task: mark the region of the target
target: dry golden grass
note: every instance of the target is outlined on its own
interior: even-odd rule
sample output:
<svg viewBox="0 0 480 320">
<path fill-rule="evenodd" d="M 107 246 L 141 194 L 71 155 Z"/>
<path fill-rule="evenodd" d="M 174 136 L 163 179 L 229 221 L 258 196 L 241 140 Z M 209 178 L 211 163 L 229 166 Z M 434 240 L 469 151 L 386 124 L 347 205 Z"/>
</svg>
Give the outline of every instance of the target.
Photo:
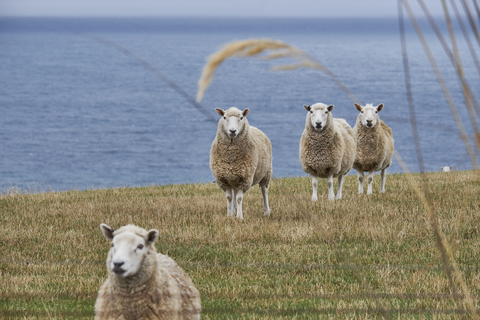
<svg viewBox="0 0 480 320">
<path fill-rule="evenodd" d="M 387 192 L 380 195 L 378 176 L 374 183 L 374 195 L 356 195 L 357 186 L 356 177 L 347 176 L 344 187 L 344 200 L 332 202 L 327 201 L 325 183 L 321 184 L 318 203 L 310 202 L 311 184 L 308 178 L 274 179 L 270 189 L 272 216 L 264 219 L 260 191 L 256 187 L 246 194 L 244 202 L 245 221 L 226 217 L 226 202 L 223 192 L 213 184 L 180 185 L 2 196 L 0 200 L 0 318 L 73 318 L 92 317 L 97 292 L 106 277 L 105 260 L 109 245 L 100 232 L 99 224 L 105 222 L 115 228 L 129 223 L 160 230 L 157 251 L 171 255 L 191 276 L 202 296 L 203 319 L 280 319 L 353 318 L 414 318 L 443 319 L 460 318 L 466 313 L 463 297 L 454 297 L 448 280 L 444 272 L 428 215 L 404 174 L 387 176 Z M 478 263 L 479 237 L 480 182 L 476 171 L 445 173 L 432 173 L 425 175 L 431 190 L 431 201 L 458 265 L 477 305 L 480 288 L 480 272 Z M 461 288 L 456 288 L 459 295 L 463 295 Z M 420 182 L 420 175 L 413 176 Z"/>
<path fill-rule="evenodd" d="M 281 65 L 273 67 L 273 70 L 291 70 L 301 68 L 317 69 L 324 72 L 336 82 L 336 83 L 353 101 L 358 102 L 358 100 L 348 88 L 329 70 L 323 65 L 307 53 L 295 47 L 280 41 L 268 39 L 250 39 L 234 41 L 227 44 L 221 49 L 213 54 L 209 57 L 198 82 L 199 89 L 197 93 L 197 102 L 201 101 L 207 88 L 210 84 L 214 76 L 216 70 L 226 59 L 236 57 L 259 57 L 266 60 L 283 59 L 288 58 L 293 59 L 297 62 L 293 64 Z M 267 55 L 260 55 L 267 52 Z"/>
</svg>

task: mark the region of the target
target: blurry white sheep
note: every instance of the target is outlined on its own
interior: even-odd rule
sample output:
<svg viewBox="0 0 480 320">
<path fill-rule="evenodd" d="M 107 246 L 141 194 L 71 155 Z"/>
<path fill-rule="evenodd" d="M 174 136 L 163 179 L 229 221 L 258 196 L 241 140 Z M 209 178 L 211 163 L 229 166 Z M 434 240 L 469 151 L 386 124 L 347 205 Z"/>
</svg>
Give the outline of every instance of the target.
<svg viewBox="0 0 480 320">
<path fill-rule="evenodd" d="M 156 253 L 154 243 L 159 234 L 157 230 L 147 230 L 131 225 L 127 225 L 115 231 L 105 224 L 100 224 L 102 232 L 107 239 L 111 241 L 112 247 L 109 251 L 107 261 L 108 278 L 101 288 L 95 306 L 95 319 L 137 319 L 175 319 L 179 320 L 200 319 L 201 306 L 199 293 L 189 276 L 168 256 Z"/>
</svg>

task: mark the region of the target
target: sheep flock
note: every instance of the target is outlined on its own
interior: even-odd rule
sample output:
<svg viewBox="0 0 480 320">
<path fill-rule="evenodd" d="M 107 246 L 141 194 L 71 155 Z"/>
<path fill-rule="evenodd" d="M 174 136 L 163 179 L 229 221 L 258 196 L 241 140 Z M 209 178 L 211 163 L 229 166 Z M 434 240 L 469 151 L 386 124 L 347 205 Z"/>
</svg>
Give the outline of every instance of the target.
<svg viewBox="0 0 480 320">
<path fill-rule="evenodd" d="M 100 289 L 95 306 L 95 320 L 110 319 L 200 319 L 201 305 L 199 292 L 195 287 L 192 280 L 170 257 L 156 252 L 154 244 L 160 233 L 154 229 L 148 231 L 139 227 L 128 225 L 116 230 L 104 224 L 100 224 L 101 230 L 106 239 L 112 243 L 106 262 L 108 277 Z M 357 170 L 359 185 L 359 193 L 363 193 L 363 182 L 364 172 L 368 172 L 368 194 L 372 193 L 373 172 L 381 171 L 381 193 L 385 192 L 386 169 L 391 165 L 393 152 L 393 138 L 391 129 L 377 115 L 383 108 L 383 104 L 376 106 L 355 104 L 355 108 L 360 112 L 353 130 L 344 119 L 333 118 L 334 106 L 321 103 L 303 106 L 307 112 L 304 133 L 300 136 L 299 157 L 303 170 L 312 177 L 312 201 L 317 201 L 318 178 L 327 179 L 328 199 L 334 201 L 333 178 L 338 178 L 338 187 L 336 199 L 342 199 L 343 178 L 353 168 Z M 263 198 L 263 216 L 270 216 L 270 209 L 268 199 L 268 190 L 272 176 L 272 146 L 270 140 L 261 130 L 249 125 L 247 118 L 250 112 L 249 108 L 242 110 L 232 107 L 226 110 L 215 108 L 219 116 L 217 131 L 210 150 L 210 167 L 216 183 L 225 193 L 227 201 L 227 215 L 243 219 L 242 203 L 244 194 L 254 185 L 259 185 Z"/>
</svg>

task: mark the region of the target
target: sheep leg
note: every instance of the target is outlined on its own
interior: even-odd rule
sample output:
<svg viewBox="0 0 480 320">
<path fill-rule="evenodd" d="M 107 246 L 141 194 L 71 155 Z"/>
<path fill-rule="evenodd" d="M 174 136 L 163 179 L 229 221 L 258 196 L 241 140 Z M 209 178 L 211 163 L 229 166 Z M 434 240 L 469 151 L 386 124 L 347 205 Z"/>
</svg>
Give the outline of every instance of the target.
<svg viewBox="0 0 480 320">
<path fill-rule="evenodd" d="M 364 172 L 362 171 L 357 171 L 358 180 L 359 184 L 358 190 L 358 194 L 363 194 L 364 190 L 363 191 L 364 181 Z"/>
<path fill-rule="evenodd" d="M 312 177 L 312 184 L 313 190 L 312 197 L 312 201 L 317 201 L 318 199 L 317 195 L 318 183 L 318 178 L 316 177 Z"/>
<path fill-rule="evenodd" d="M 240 219 L 243 219 L 242 205 L 243 199 L 243 189 L 242 191 L 241 189 L 236 192 L 236 199 L 237 209 L 237 213 L 236 217 Z"/>
<path fill-rule="evenodd" d="M 328 200 L 334 200 L 335 198 L 335 194 L 333 188 L 333 176 L 329 176 L 330 177 L 327 177 L 328 195 Z"/>
<path fill-rule="evenodd" d="M 374 171 L 370 171 L 367 179 L 368 187 L 367 191 L 367 195 L 372 194 L 372 187 Z"/>
<path fill-rule="evenodd" d="M 270 210 L 268 200 L 268 186 L 261 186 L 261 188 L 263 199 L 264 212 L 264 216 L 270 216 Z"/>
<path fill-rule="evenodd" d="M 381 172 L 381 180 L 380 193 L 384 193 L 385 191 L 386 172 L 386 169 L 383 169 Z"/>
<path fill-rule="evenodd" d="M 236 199 L 237 191 L 236 193 L 235 189 L 232 189 L 233 198 L 232 205 L 232 214 L 233 216 L 235 212 L 237 207 Z"/>
<path fill-rule="evenodd" d="M 233 200 L 234 194 L 234 193 L 233 189 L 228 188 L 225 190 L 227 201 L 227 216 L 232 216 L 234 215 L 235 203 L 234 198 Z"/>
<path fill-rule="evenodd" d="M 336 199 L 342 199 L 342 195 L 343 181 L 344 183 L 343 177 L 341 174 L 338 178 L 338 187 Z"/>
</svg>

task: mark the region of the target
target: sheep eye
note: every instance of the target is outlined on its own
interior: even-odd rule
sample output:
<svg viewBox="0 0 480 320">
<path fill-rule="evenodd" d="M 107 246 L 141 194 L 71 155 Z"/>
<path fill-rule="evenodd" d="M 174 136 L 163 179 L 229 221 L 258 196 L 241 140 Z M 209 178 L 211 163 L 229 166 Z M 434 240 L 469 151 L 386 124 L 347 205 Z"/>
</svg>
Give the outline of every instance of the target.
<svg viewBox="0 0 480 320">
<path fill-rule="evenodd" d="M 378 113 L 378 111 L 375 111 L 375 113 Z"/>
<path fill-rule="evenodd" d="M 145 247 L 144 246 L 143 244 L 139 244 L 137 248 L 140 250 L 141 250 Z"/>
<path fill-rule="evenodd" d="M 225 115 L 223 118 L 226 120 L 226 119 Z"/>
<path fill-rule="evenodd" d="M 114 245 L 115 244 L 111 243 L 111 246 L 114 247 Z"/>
<path fill-rule="evenodd" d="M 243 117 L 241 117 L 240 120 L 243 120 Z"/>
<path fill-rule="evenodd" d="M 313 113 L 312 109 L 310 112 L 311 113 Z"/>
</svg>

